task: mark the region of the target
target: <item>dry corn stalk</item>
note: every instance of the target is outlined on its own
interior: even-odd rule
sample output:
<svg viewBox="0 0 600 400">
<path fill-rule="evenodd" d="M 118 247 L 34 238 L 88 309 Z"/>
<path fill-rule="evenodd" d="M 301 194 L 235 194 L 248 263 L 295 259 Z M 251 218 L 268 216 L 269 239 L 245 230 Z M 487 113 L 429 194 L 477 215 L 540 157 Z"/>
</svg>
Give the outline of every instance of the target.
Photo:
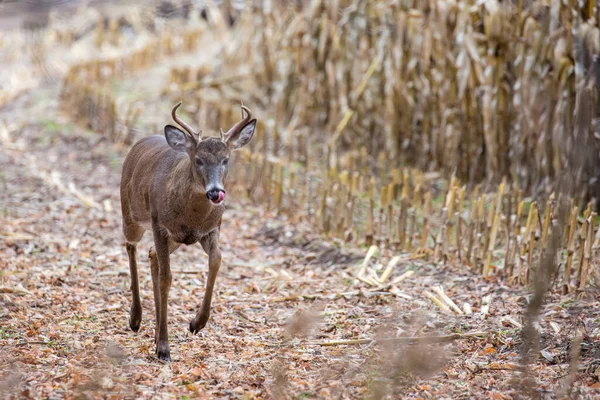
<svg viewBox="0 0 600 400">
<path fill-rule="evenodd" d="M 583 291 L 587 282 L 589 273 L 591 255 L 592 251 L 593 239 L 594 227 L 595 219 L 597 214 L 594 212 L 590 212 L 586 222 L 587 228 L 585 246 L 583 253 L 583 257 L 581 269 L 580 279 L 578 283 L 578 290 Z"/>
<path fill-rule="evenodd" d="M 495 249 L 496 239 L 497 232 L 499 223 L 502 204 L 504 194 L 505 182 L 502 182 L 500 185 L 496 200 L 496 206 L 494 209 L 493 219 L 490 236 L 487 252 L 487 256 L 483 272 L 483 277 L 488 277 L 490 273 L 491 263 L 491 258 Z"/>
<path fill-rule="evenodd" d="M 567 258 L 564 272 L 563 283 L 563 293 L 566 294 L 570 291 L 570 283 L 572 271 L 572 267 L 573 257 L 575 250 L 575 243 L 574 238 L 577 225 L 577 220 L 579 209 L 576 205 L 572 210 L 567 239 Z"/>
</svg>

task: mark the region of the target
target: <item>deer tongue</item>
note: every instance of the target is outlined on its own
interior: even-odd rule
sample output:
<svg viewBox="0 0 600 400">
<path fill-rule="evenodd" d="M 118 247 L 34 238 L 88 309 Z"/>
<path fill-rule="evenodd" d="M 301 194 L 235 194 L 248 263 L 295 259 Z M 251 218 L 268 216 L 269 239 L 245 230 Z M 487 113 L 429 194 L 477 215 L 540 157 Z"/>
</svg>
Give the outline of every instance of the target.
<svg viewBox="0 0 600 400">
<path fill-rule="evenodd" d="M 225 196 L 225 192 L 221 191 L 219 191 L 218 196 L 218 198 L 214 200 L 213 201 L 214 204 L 219 204 L 224 201 Z"/>
</svg>

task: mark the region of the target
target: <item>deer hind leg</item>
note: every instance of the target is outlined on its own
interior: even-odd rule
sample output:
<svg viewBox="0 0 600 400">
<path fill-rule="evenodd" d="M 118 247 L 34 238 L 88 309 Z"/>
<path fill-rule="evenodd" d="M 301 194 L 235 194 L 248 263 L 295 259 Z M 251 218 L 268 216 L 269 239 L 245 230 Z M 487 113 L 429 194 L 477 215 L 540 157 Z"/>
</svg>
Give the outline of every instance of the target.
<svg viewBox="0 0 600 400">
<path fill-rule="evenodd" d="M 215 282 L 221 263 L 221 254 L 219 246 L 219 233 L 218 230 L 212 232 L 201 240 L 201 244 L 206 253 L 209 255 L 209 272 L 206 284 L 206 289 L 201 308 L 197 312 L 195 316 L 190 323 L 189 329 L 194 334 L 205 327 L 210 315 L 211 300 Z"/>
<path fill-rule="evenodd" d="M 159 268 L 158 259 L 153 245 L 149 252 L 150 265 L 153 289 L 153 294 L 155 306 L 155 317 L 156 321 L 155 338 L 155 344 L 159 343 L 158 342 L 158 330 L 160 314 L 160 293 Z"/>
<path fill-rule="evenodd" d="M 173 253 L 181 244 L 173 242 L 165 237 L 155 234 L 155 248 L 151 249 L 149 254 L 152 278 L 156 317 L 155 342 L 157 349 L 157 355 L 161 360 L 170 361 L 170 354 L 168 344 L 167 317 L 167 306 L 168 294 L 171 284 L 171 275 L 169 258 L 169 254 Z"/>
<path fill-rule="evenodd" d="M 158 260 L 154 246 L 149 250 L 149 255 L 151 270 L 153 289 L 155 308 L 156 325 L 155 336 L 155 344 L 159 343 L 158 342 L 158 330 L 160 314 L 160 288 L 159 267 Z M 170 241 L 169 246 L 169 253 L 172 253 L 181 245 Z"/>
</svg>

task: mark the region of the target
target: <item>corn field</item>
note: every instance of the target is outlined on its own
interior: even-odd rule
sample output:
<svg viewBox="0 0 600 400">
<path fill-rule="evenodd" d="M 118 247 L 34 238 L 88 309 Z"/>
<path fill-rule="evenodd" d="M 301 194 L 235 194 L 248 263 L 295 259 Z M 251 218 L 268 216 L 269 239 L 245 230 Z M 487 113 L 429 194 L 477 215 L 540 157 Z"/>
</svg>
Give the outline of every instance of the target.
<svg viewBox="0 0 600 400">
<path fill-rule="evenodd" d="M 240 100 L 260 113 L 258 136 L 241 158 L 247 167 L 235 172 L 239 192 L 299 222 L 306 223 L 343 244 L 376 246 L 388 254 L 404 253 L 438 262 L 455 262 L 485 276 L 500 276 L 512 283 L 529 284 L 545 251 L 555 252 L 560 271 L 555 271 L 563 291 L 582 290 L 599 279 L 592 262 L 600 244 L 594 205 L 598 156 L 596 140 L 596 57 L 600 40 L 593 2 L 582 8 L 572 2 L 497 2 L 317 1 L 289 5 L 267 2 L 246 6 L 230 31 L 216 9 L 211 9 L 210 28 L 229 35 L 213 63 L 173 67 L 162 93 L 174 104 L 182 99 L 184 110 L 208 127 L 226 126 L 238 119 Z M 72 67 L 64 82 L 63 105 L 73 116 L 114 139 L 132 144 L 141 110 L 130 106 L 120 116 L 109 92 L 99 89 L 112 78 L 143 69 L 175 52 L 192 52 L 203 29 L 166 36 L 124 59 L 94 61 Z M 375 271 L 360 277 L 373 286 L 382 283 Z M 554 233 L 558 240 L 549 246 Z"/>
<path fill-rule="evenodd" d="M 391 1 L 312 1 L 302 9 L 283 9 L 267 2 L 243 15 L 237 30 L 252 32 L 226 49 L 217 71 L 220 79 L 242 75 L 243 83 L 255 85 L 234 90 L 238 83 L 229 86 L 229 97 L 238 98 L 245 92 L 252 94 L 254 102 L 270 111 L 274 124 L 282 137 L 297 135 L 299 131 L 313 140 L 327 137 L 327 157 L 366 146 L 369 155 L 383 151 L 392 164 L 413 166 L 422 170 L 445 171 L 472 185 L 483 181 L 497 184 L 505 176 L 527 191 L 548 193 L 569 174 L 576 174 L 581 185 L 568 189 L 584 196 L 591 194 L 597 156 L 593 126 L 594 77 L 593 58 L 598 52 L 599 32 L 594 19 L 587 16 L 595 10 L 593 2 L 582 12 L 574 3 L 567 5 L 560 2 L 502 3 Z M 195 98 L 203 97 L 202 78 L 191 74 L 177 74 Z"/>
</svg>

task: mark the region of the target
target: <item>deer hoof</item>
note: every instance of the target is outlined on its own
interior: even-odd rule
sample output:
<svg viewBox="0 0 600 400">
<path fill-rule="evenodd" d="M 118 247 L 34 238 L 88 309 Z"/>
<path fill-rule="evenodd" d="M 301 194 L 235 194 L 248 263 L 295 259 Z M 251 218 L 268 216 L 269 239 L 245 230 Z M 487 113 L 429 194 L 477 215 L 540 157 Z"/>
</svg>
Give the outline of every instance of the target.
<svg viewBox="0 0 600 400">
<path fill-rule="evenodd" d="M 139 322 L 141 321 L 134 321 L 130 319 L 129 323 L 130 329 L 134 332 L 138 332 L 140 328 L 141 323 Z"/>
<path fill-rule="evenodd" d="M 198 321 L 195 319 L 193 319 L 190 323 L 189 328 L 191 333 L 194 334 L 198 333 L 198 332 L 206 326 L 207 320 L 203 321 Z"/>
<path fill-rule="evenodd" d="M 141 322 L 141 312 L 136 312 L 133 308 L 130 312 L 129 326 L 133 332 L 138 332 L 140 328 Z"/>
<path fill-rule="evenodd" d="M 160 343 L 157 347 L 157 349 L 156 354 L 159 360 L 165 361 L 167 362 L 171 362 L 170 353 L 170 351 L 167 344 L 166 346 L 161 346 Z"/>
</svg>

